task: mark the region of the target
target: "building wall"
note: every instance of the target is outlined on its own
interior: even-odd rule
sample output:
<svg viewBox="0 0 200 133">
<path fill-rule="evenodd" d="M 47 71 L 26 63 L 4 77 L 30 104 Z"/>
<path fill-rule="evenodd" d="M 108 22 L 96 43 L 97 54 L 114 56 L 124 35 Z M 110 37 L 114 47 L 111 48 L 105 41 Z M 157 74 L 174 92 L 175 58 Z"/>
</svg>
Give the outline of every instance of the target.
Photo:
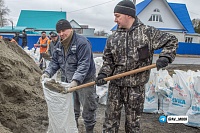
<svg viewBox="0 0 200 133">
<path fill-rule="evenodd" d="M 200 35 L 196 34 L 187 34 L 179 32 L 167 32 L 170 33 L 176 36 L 177 37 L 179 42 L 185 42 L 185 37 L 192 37 L 193 39 L 192 38 L 192 43 L 200 43 Z"/>
<path fill-rule="evenodd" d="M 157 28 L 162 28 L 179 29 L 184 29 L 182 25 L 171 10 L 171 9 L 168 5 L 163 2 L 163 0 L 153 0 L 138 16 L 138 17 L 144 24 L 156 27 Z M 148 21 L 152 14 L 160 14 L 162 18 L 163 22 L 156 22 Z M 153 12 L 154 8 L 155 10 L 157 7 L 160 11 L 160 13 L 157 13 Z"/>
<path fill-rule="evenodd" d="M 95 29 L 91 28 L 87 29 L 83 29 L 83 35 L 90 36 L 94 36 L 94 33 Z"/>
</svg>

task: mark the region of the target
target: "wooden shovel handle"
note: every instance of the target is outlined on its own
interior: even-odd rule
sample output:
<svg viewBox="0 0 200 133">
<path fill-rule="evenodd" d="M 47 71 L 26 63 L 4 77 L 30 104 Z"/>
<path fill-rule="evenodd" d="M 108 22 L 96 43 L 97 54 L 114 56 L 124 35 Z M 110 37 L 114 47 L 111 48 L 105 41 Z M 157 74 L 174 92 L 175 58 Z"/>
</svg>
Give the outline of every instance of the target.
<svg viewBox="0 0 200 133">
<path fill-rule="evenodd" d="M 106 81 L 108 81 L 116 79 L 127 76 L 141 72 L 151 69 L 156 67 L 156 64 L 152 64 L 152 65 L 147 66 L 133 70 L 119 74 L 105 78 L 103 79 Z M 75 91 L 82 88 L 88 87 L 94 85 L 95 85 L 95 81 L 94 81 L 92 82 L 91 82 L 84 84 L 71 88 L 68 89 L 67 92 L 68 93 Z"/>
</svg>

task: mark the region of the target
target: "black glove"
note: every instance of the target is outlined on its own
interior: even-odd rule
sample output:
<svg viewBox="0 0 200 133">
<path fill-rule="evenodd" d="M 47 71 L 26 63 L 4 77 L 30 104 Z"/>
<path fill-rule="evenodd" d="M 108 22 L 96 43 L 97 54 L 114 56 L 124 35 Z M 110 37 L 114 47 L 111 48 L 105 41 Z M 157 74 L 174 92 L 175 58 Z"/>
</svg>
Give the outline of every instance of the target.
<svg viewBox="0 0 200 133">
<path fill-rule="evenodd" d="M 103 79 L 107 77 L 106 75 L 101 73 L 101 74 L 98 75 L 95 82 L 97 85 L 98 86 L 102 86 L 100 85 L 108 84 L 106 83 L 108 82 Z"/>
<path fill-rule="evenodd" d="M 158 70 L 162 68 L 167 66 L 169 62 L 169 59 L 166 57 L 160 57 L 156 62 L 157 71 Z"/>
</svg>

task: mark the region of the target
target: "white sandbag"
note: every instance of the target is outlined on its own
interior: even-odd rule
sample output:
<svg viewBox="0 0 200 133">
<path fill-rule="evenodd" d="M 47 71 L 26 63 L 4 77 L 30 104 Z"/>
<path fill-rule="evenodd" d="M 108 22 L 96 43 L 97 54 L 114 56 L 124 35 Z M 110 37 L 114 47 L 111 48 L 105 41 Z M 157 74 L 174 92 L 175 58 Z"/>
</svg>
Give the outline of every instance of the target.
<svg viewBox="0 0 200 133">
<path fill-rule="evenodd" d="M 158 111 L 158 95 L 155 91 L 156 81 L 157 71 L 155 68 L 151 70 L 150 76 L 149 80 L 147 84 L 145 84 L 145 96 L 144 105 L 143 112 L 152 113 L 157 113 Z"/>
<path fill-rule="evenodd" d="M 100 70 L 101 67 L 103 63 L 103 61 L 102 57 L 95 57 L 94 59 L 96 70 L 96 76 Z"/>
<path fill-rule="evenodd" d="M 187 72 L 187 77 L 185 77 L 187 81 L 189 88 L 190 93 L 191 95 L 191 100 L 194 94 L 194 80 L 195 74 L 197 76 L 195 71 L 189 70 Z"/>
<path fill-rule="evenodd" d="M 171 101 L 172 96 L 173 92 L 172 94 L 172 89 L 170 89 L 174 87 L 174 83 L 172 78 L 169 74 L 167 70 L 159 70 L 156 78 L 156 86 L 155 90 L 158 94 L 159 104 L 159 108 L 158 112 L 160 113 L 164 113 L 166 115 L 168 110 L 170 101 Z"/>
<path fill-rule="evenodd" d="M 105 105 L 106 105 L 107 99 L 108 87 L 107 83 L 106 85 L 100 86 L 96 86 L 96 94 L 98 95 L 99 99 L 98 103 Z"/>
<path fill-rule="evenodd" d="M 159 93 L 158 94 L 159 104 L 159 108 L 158 113 L 161 113 L 167 115 L 167 110 L 168 112 L 170 101 L 171 103 L 171 98 L 169 96 L 165 96 Z"/>
<path fill-rule="evenodd" d="M 33 46 L 33 48 L 29 50 L 25 47 L 24 51 L 35 61 L 35 63 L 39 65 L 40 49 L 39 48 L 35 49 Z"/>
<path fill-rule="evenodd" d="M 186 114 L 188 117 L 188 123 L 183 123 L 190 126 L 199 127 L 200 127 L 200 75 L 195 77 L 194 78 L 194 93 L 195 91 L 193 98 L 192 97 L 192 102 L 191 106 L 187 112 Z"/>
<path fill-rule="evenodd" d="M 46 81 L 43 81 L 42 83 L 45 99 L 47 103 L 48 109 L 49 125 L 48 129 L 48 133 L 78 133 L 78 130 L 76 125 L 74 112 L 73 101 L 72 93 L 64 94 L 58 93 L 50 90 L 44 86 L 44 82 Z"/>
<path fill-rule="evenodd" d="M 171 101 L 169 105 L 169 110 L 167 112 L 168 115 L 186 115 L 187 112 L 191 105 L 191 96 L 189 86 L 188 80 L 185 80 L 188 78 L 188 74 L 186 72 L 179 70 L 174 70 L 176 74 L 173 75 L 173 81 L 174 79 L 175 87 L 173 89 L 173 96 Z"/>
</svg>

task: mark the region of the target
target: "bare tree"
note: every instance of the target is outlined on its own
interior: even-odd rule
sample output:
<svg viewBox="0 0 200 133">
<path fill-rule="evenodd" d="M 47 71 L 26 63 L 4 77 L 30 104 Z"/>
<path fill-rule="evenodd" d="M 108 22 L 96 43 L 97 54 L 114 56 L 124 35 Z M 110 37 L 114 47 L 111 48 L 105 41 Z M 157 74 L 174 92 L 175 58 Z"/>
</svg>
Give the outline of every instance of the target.
<svg viewBox="0 0 200 133">
<path fill-rule="evenodd" d="M 108 36 L 108 33 L 107 33 L 103 30 L 99 31 L 96 31 L 94 35 L 97 36 Z"/>
<path fill-rule="evenodd" d="M 200 19 L 193 19 L 192 22 L 194 29 L 196 33 L 200 33 Z"/>
<path fill-rule="evenodd" d="M 10 9 L 9 11 L 8 7 L 5 6 L 5 4 L 4 0 L 0 0 L 0 26 L 2 27 L 6 25 L 8 25 L 8 19 L 6 19 L 6 15 L 9 15 Z"/>
</svg>

